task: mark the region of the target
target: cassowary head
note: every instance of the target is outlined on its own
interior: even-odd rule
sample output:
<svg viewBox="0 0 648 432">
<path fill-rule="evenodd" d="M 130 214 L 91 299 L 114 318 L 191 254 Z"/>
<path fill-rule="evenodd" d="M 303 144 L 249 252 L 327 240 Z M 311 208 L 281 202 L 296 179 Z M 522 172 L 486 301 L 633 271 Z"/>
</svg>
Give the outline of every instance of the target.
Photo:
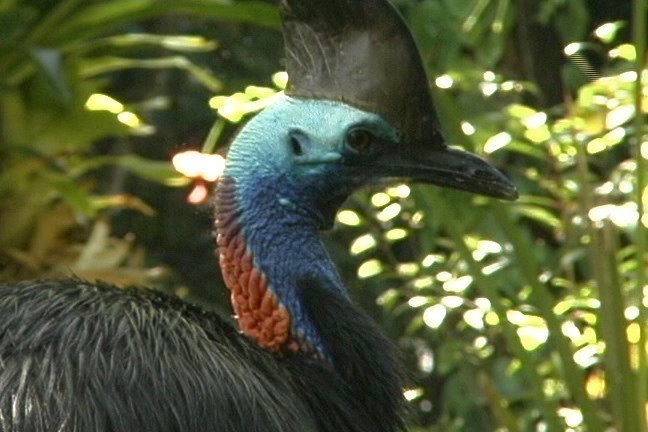
<svg viewBox="0 0 648 432">
<path fill-rule="evenodd" d="M 448 147 L 441 133 L 420 57 L 409 30 L 389 3 L 381 0 L 323 0 L 295 1 L 285 0 L 282 4 L 287 68 L 290 80 L 285 96 L 256 117 L 240 132 L 229 154 L 229 173 L 238 171 L 237 177 L 254 177 L 265 182 L 288 181 L 284 201 L 316 216 L 323 227 L 329 226 L 336 209 L 352 190 L 374 180 L 392 177 L 440 185 L 505 199 L 514 199 L 517 195 L 514 187 L 504 175 L 477 156 Z"/>
</svg>

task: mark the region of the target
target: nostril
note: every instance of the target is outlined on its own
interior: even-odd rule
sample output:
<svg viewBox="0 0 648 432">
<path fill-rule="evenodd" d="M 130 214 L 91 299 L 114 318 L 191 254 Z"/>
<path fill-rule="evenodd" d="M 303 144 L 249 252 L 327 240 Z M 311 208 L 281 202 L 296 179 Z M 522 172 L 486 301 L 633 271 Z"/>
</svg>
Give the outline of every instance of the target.
<svg viewBox="0 0 648 432">
<path fill-rule="evenodd" d="M 301 145 L 299 141 L 295 136 L 291 136 L 289 140 L 289 141 L 293 154 L 299 156 L 303 155 L 303 150 Z"/>
<path fill-rule="evenodd" d="M 478 169 L 474 169 L 472 172 L 472 176 L 476 178 L 487 180 L 494 180 L 497 178 L 496 177 L 493 173 L 486 170 Z"/>
</svg>

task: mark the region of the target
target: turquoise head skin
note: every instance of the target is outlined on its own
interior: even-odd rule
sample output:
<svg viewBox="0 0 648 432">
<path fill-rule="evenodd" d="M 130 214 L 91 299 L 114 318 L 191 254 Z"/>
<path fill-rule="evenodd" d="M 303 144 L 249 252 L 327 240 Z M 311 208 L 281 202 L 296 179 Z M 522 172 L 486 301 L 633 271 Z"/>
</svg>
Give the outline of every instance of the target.
<svg viewBox="0 0 648 432">
<path fill-rule="evenodd" d="M 330 227 L 336 210 L 349 193 L 372 178 L 382 177 L 371 163 L 380 153 L 389 151 L 388 145 L 399 141 L 398 133 L 378 115 L 362 111 L 342 103 L 324 100 L 302 100 L 284 96 L 275 103 L 252 119 L 240 132 L 235 139 L 228 154 L 228 161 L 225 175 L 235 179 L 246 209 L 246 214 L 254 215 L 259 204 L 257 195 L 262 191 L 272 194 L 276 203 L 284 212 L 300 214 L 320 228 Z"/>
</svg>

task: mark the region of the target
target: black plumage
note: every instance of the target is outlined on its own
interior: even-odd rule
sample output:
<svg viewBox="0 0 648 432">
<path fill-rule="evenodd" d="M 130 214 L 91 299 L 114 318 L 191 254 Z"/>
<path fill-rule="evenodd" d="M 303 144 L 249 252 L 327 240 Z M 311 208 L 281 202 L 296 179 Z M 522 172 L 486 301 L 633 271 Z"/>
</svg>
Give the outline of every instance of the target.
<svg viewBox="0 0 648 432">
<path fill-rule="evenodd" d="M 326 336 L 354 342 L 355 350 L 332 353 L 336 360 L 331 366 L 302 353 L 273 354 L 259 347 L 217 316 L 155 291 L 140 289 L 121 289 L 105 284 L 69 279 L 60 281 L 38 281 L 0 286 L 0 432 L 53 431 L 246 431 L 392 431 L 401 424 L 401 383 L 391 345 L 364 314 L 347 301 L 310 284 L 304 299 Z M 382 355 L 367 357 L 368 352 Z"/>
</svg>

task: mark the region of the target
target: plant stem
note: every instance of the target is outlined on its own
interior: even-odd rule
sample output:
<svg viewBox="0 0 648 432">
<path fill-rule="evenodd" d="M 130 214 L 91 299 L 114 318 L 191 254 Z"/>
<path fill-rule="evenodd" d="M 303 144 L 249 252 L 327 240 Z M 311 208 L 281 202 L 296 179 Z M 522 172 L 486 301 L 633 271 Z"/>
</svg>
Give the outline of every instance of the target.
<svg viewBox="0 0 648 432">
<path fill-rule="evenodd" d="M 533 398 L 538 407 L 542 410 L 544 419 L 547 424 L 547 430 L 556 431 L 564 429 L 564 424 L 557 414 L 559 407 L 555 400 L 551 400 L 545 396 L 542 376 L 538 373 L 536 361 L 522 345 L 513 325 L 506 324 L 506 317 L 507 309 L 498 291 L 498 287 L 491 278 L 483 274 L 478 263 L 473 257 L 470 249 L 466 242 L 459 222 L 456 217 L 457 212 L 449 199 L 435 204 L 423 196 L 417 196 L 417 203 L 421 204 L 427 214 L 437 213 L 461 256 L 466 263 L 476 285 L 486 298 L 491 300 L 492 309 L 497 315 L 508 346 L 516 358 L 520 360 L 521 371 L 529 382 L 529 386 Z"/>
<path fill-rule="evenodd" d="M 205 140 L 201 151 L 204 153 L 210 154 L 214 152 L 218 144 L 218 142 L 221 136 L 226 124 L 225 120 L 220 117 L 218 117 L 212 126 L 206 139 Z"/>
<path fill-rule="evenodd" d="M 646 178 L 648 151 L 648 138 L 644 133 L 644 114 L 642 110 L 643 86 L 648 84 L 643 82 L 643 77 L 646 67 L 647 32 L 646 27 L 648 4 L 647 0 L 634 0 L 633 35 L 636 52 L 636 60 L 635 69 L 637 76 L 634 93 L 635 99 L 635 116 L 634 120 L 636 151 L 635 157 L 636 165 L 636 199 L 639 217 L 635 234 L 637 273 L 634 296 L 640 311 L 638 320 L 640 332 L 637 350 L 638 354 L 637 391 L 638 412 L 640 423 L 640 432 L 648 432 L 648 424 L 646 411 L 648 407 L 648 355 L 646 351 L 648 343 L 648 307 L 646 303 L 648 275 L 648 254 L 646 220 L 648 216 L 644 205 L 648 205 L 648 187 Z"/>
<path fill-rule="evenodd" d="M 600 316 L 600 331 L 606 344 L 605 350 L 606 364 L 606 380 L 609 384 L 610 389 L 608 393 L 613 410 L 615 427 L 622 431 L 639 431 L 640 422 L 636 408 L 636 375 L 632 369 L 630 355 L 631 348 L 626 335 L 627 324 L 624 313 L 626 306 L 626 297 L 622 289 L 619 271 L 619 262 L 617 258 L 619 249 L 615 227 L 607 220 L 601 229 L 591 229 L 593 236 L 597 237 L 597 242 L 592 242 L 592 246 L 597 245 L 592 252 L 598 256 L 597 265 L 601 265 L 601 278 L 599 282 Z"/>
<path fill-rule="evenodd" d="M 560 321 L 553 312 L 554 301 L 546 286 L 539 280 L 541 270 L 533 253 L 534 246 L 525 235 L 521 227 L 513 221 L 510 210 L 500 203 L 493 201 L 493 208 L 499 223 L 511 242 L 515 251 L 516 261 L 520 272 L 532 289 L 533 293 L 533 301 L 540 311 L 547 324 L 551 344 L 556 350 L 561 360 L 564 381 L 574 400 L 582 412 L 583 420 L 588 432 L 596 432 L 604 430 L 596 408 L 585 392 L 583 371 L 574 362 L 570 342 L 563 336 Z"/>
</svg>

